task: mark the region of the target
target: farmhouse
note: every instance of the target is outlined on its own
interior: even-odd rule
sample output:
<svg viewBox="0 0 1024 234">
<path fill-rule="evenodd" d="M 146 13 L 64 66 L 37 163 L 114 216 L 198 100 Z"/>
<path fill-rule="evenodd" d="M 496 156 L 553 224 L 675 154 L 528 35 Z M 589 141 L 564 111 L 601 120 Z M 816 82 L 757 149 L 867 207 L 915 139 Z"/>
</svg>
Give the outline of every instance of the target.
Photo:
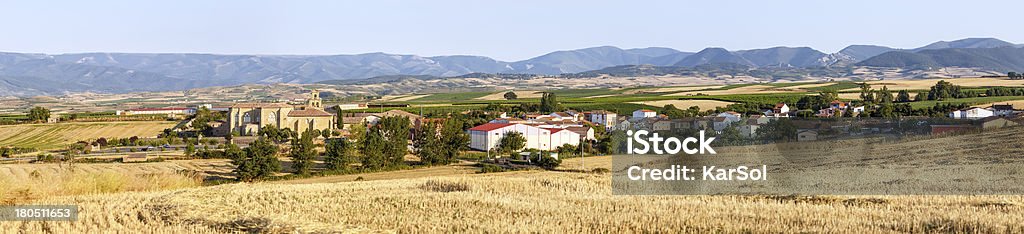
<svg viewBox="0 0 1024 234">
<path fill-rule="evenodd" d="M 501 139 L 509 132 L 520 132 L 526 140 L 525 148 L 529 149 L 548 150 L 554 150 L 565 144 L 578 145 L 581 140 L 590 140 L 594 139 L 594 133 L 592 128 L 583 126 L 545 125 L 535 125 L 515 123 L 488 123 L 471 128 L 468 130 L 471 137 L 471 142 L 470 147 L 475 150 L 488 151 L 497 147 Z"/>
<path fill-rule="evenodd" d="M 641 109 L 633 112 L 632 113 L 632 119 L 636 120 L 637 119 L 650 118 L 654 118 L 657 116 L 657 112 L 650 110 L 645 109 Z"/>
<path fill-rule="evenodd" d="M 964 110 L 960 110 L 954 111 L 949 114 L 949 117 L 955 119 L 980 119 L 988 117 L 994 116 L 994 112 L 990 109 L 984 108 L 974 107 L 969 109 Z"/>
<path fill-rule="evenodd" d="M 335 120 L 334 115 L 323 110 L 322 102 L 317 91 L 313 90 L 305 106 L 294 106 L 283 103 L 244 103 L 236 104 L 230 107 L 228 113 L 228 125 L 231 132 L 238 132 L 243 135 L 254 135 L 264 126 L 268 125 L 280 128 L 288 128 L 298 131 L 302 131 L 308 129 L 333 129 Z"/>
<path fill-rule="evenodd" d="M 797 140 L 800 141 L 816 141 L 818 136 L 818 132 L 814 130 L 798 130 L 797 133 Z"/>
<path fill-rule="evenodd" d="M 784 103 L 779 103 L 775 105 L 773 109 L 764 111 L 764 115 L 770 117 L 778 118 L 782 118 L 789 117 L 790 109 L 788 105 Z"/>
<path fill-rule="evenodd" d="M 585 119 L 591 122 L 608 127 L 614 127 L 618 118 L 617 114 L 613 112 L 602 110 L 598 110 L 596 111 L 588 112 L 584 112 Z"/>
</svg>

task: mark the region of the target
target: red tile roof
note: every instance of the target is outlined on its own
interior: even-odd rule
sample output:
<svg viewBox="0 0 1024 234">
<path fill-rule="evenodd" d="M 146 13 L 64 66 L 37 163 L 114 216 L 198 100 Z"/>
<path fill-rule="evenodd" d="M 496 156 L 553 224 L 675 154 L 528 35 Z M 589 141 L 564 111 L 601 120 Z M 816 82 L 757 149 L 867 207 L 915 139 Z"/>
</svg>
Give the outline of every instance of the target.
<svg viewBox="0 0 1024 234">
<path fill-rule="evenodd" d="M 497 129 L 503 128 L 508 126 L 515 125 L 512 123 L 487 123 L 468 129 L 471 131 L 491 131 Z"/>
<path fill-rule="evenodd" d="M 294 110 L 290 111 L 287 115 L 290 117 L 316 117 L 333 116 L 333 114 L 317 109 L 306 109 L 304 110 Z"/>
</svg>

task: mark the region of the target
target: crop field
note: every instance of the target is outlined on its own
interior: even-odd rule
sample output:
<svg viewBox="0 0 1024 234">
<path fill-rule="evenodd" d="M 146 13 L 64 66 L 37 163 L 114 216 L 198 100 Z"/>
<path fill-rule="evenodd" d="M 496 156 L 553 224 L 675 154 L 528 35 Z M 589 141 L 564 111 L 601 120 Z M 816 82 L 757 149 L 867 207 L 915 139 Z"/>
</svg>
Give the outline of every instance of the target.
<svg viewBox="0 0 1024 234">
<path fill-rule="evenodd" d="M 996 86 L 1013 87 L 1019 87 L 1024 86 L 1024 80 L 1014 80 L 991 78 L 954 78 L 952 79 L 925 79 L 903 80 L 894 80 L 868 81 L 867 83 L 873 86 L 871 87 L 879 90 L 882 86 L 886 86 L 890 90 L 927 90 L 941 80 L 945 80 L 954 84 L 966 87 L 992 87 Z M 860 89 L 855 87 L 851 87 L 840 91 L 857 91 Z"/>
<path fill-rule="evenodd" d="M 195 188 L 184 185 L 166 185 L 168 190 L 49 197 L 31 202 L 35 204 L 77 204 L 83 208 L 78 222 L 1 222 L 0 229 L 21 232 L 129 232 L 133 231 L 218 233 L 229 232 L 418 232 L 447 233 L 461 231 L 496 232 L 538 232 L 545 233 L 578 232 L 783 232 L 931 233 L 935 232 L 1010 233 L 1024 232 L 1024 195 L 863 196 L 730 195 L 652 196 L 625 196 L 612 194 L 610 174 L 551 171 L 518 171 L 481 174 L 423 174 L 419 176 L 368 181 L 301 181 L 297 184 L 279 183 L 244 183 Z M 882 143 L 874 146 L 880 153 L 866 158 L 872 160 L 887 160 L 894 165 L 972 160 L 994 164 L 1019 163 L 1021 152 L 1019 127 L 998 131 L 945 137 L 912 139 Z M 561 168 L 571 170 L 610 166 L 610 157 L 567 158 Z M 813 144 L 799 147 L 808 155 L 836 146 L 831 144 Z M 725 147 L 723 151 L 761 151 L 779 146 Z M 1006 155 L 1002 160 L 966 156 L 983 151 L 995 155 Z M 995 147 L 967 147 L 971 145 L 991 145 L 1007 141 L 1016 142 Z"/>
<path fill-rule="evenodd" d="M 163 129 L 174 127 L 177 122 L 163 121 L 139 121 L 137 122 L 100 122 L 78 123 L 38 124 L 10 125 L 0 126 L 0 146 L 28 147 L 42 150 L 60 148 L 67 144 L 79 141 L 97 139 L 101 137 L 109 138 L 113 137 L 124 138 L 135 136 L 142 137 L 155 137 L 161 133 Z"/>
<path fill-rule="evenodd" d="M 662 107 L 666 105 L 673 105 L 678 108 L 685 109 L 692 106 L 696 106 L 703 110 L 713 110 L 717 107 L 724 107 L 728 105 L 733 104 L 733 102 L 729 102 L 714 100 L 660 100 L 656 101 L 648 101 L 636 103 L 658 107 Z"/>
</svg>

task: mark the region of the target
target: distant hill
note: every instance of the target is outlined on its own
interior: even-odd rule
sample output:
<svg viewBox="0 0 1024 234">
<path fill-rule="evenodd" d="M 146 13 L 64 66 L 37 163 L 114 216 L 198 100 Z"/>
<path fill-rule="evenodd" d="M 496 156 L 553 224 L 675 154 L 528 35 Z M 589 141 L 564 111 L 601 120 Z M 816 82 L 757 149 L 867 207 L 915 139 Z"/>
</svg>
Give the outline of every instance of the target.
<svg viewBox="0 0 1024 234">
<path fill-rule="evenodd" d="M 1016 50 L 1005 50 L 1022 46 L 992 38 L 969 38 L 955 41 L 941 41 L 913 49 L 904 50 L 872 45 L 851 45 L 836 53 L 828 54 L 806 47 L 779 47 L 733 51 L 722 48 L 707 48 L 695 53 L 660 47 L 623 49 L 611 46 L 603 46 L 571 50 L 557 51 L 521 61 L 502 61 L 483 56 L 459 55 L 425 57 L 416 55 L 373 53 L 346 55 L 231 55 L 184 53 L 78 53 L 74 54 L 0 53 L 0 96 L 13 95 L 23 96 L 77 92 L 126 92 L 179 90 L 203 87 L 249 84 L 335 82 L 345 84 L 344 80 L 361 80 L 353 82 L 393 82 L 397 79 L 433 77 L 457 77 L 469 74 L 487 74 L 495 78 L 526 78 L 541 75 L 577 74 L 608 68 L 635 69 L 624 73 L 646 74 L 656 67 L 669 67 L 731 69 L 738 67 L 763 70 L 770 68 L 793 68 L 844 67 L 854 65 L 932 67 L 950 65 L 968 65 L 1001 70 L 1020 70 L 1021 64 L 1016 59 Z M 653 65 L 648 67 L 628 67 L 639 65 Z M 655 68 L 662 71 L 676 68 Z M 949 49 L 966 49 L 959 51 Z"/>
<path fill-rule="evenodd" d="M 855 63 L 869 58 L 888 52 L 893 51 L 897 51 L 898 49 L 883 46 L 867 45 L 852 45 L 845 48 L 838 52 L 840 54 L 846 55 L 853 59 Z"/>
<path fill-rule="evenodd" d="M 888 67 L 947 67 L 951 66 L 962 67 L 975 67 L 989 69 L 1001 72 L 1018 71 L 1024 71 L 1024 48 L 1008 47 L 1002 47 L 998 48 L 959 48 L 922 50 L 918 52 L 902 51 L 887 52 L 856 64 L 863 66 Z"/>
<path fill-rule="evenodd" d="M 1011 47 L 1016 47 L 1016 45 L 1008 42 L 993 38 L 969 38 L 953 41 L 941 41 L 911 50 L 915 52 L 925 50 L 944 49 L 959 48 L 988 48 Z"/>
</svg>

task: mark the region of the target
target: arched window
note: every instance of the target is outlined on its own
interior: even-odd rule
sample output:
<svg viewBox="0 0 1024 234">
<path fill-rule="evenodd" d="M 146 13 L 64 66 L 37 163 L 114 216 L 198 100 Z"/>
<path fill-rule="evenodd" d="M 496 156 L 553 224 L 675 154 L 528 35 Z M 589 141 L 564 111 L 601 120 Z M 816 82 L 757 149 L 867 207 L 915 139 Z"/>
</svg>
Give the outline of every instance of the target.
<svg viewBox="0 0 1024 234">
<path fill-rule="evenodd" d="M 274 112 L 270 112 L 268 116 L 268 124 L 275 126 L 278 126 L 278 123 L 276 115 Z"/>
<path fill-rule="evenodd" d="M 242 116 L 243 120 L 242 122 L 244 123 L 248 123 L 252 122 L 252 117 L 251 119 L 250 113 L 244 113 L 243 118 Z"/>
</svg>

